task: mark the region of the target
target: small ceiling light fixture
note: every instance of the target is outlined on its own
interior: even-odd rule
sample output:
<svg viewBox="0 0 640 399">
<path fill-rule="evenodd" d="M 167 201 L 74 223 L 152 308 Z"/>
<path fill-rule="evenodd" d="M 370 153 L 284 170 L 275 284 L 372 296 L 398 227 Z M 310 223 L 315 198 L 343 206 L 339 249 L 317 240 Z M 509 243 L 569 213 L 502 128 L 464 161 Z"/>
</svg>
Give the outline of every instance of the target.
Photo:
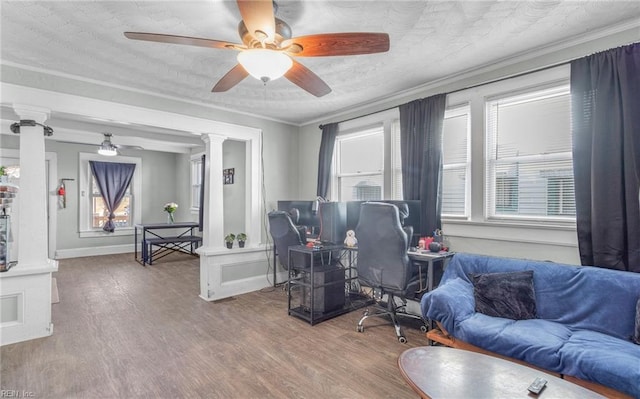
<svg viewBox="0 0 640 399">
<path fill-rule="evenodd" d="M 276 51 L 268 49 L 251 49 L 240 52 L 238 55 L 237 60 L 248 73 L 257 79 L 263 81 L 265 84 L 270 81 L 281 77 L 292 67 L 293 63 L 292 59 L 287 55 L 280 51 Z"/>
<path fill-rule="evenodd" d="M 109 133 L 104 133 L 105 139 L 101 144 L 98 150 L 98 154 L 105 156 L 114 156 L 118 155 L 117 149 L 111 142 L 111 134 Z"/>
</svg>

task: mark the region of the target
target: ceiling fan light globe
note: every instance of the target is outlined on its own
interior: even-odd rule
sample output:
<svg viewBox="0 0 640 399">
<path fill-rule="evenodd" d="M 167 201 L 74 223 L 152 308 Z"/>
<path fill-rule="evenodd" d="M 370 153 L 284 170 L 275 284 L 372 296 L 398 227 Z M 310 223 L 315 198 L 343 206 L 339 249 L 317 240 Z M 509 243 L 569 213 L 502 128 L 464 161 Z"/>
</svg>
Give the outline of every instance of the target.
<svg viewBox="0 0 640 399">
<path fill-rule="evenodd" d="M 98 150 L 98 154 L 105 156 L 115 156 L 118 154 L 116 148 L 110 145 L 101 145 Z"/>
<path fill-rule="evenodd" d="M 292 67 L 293 63 L 292 59 L 287 55 L 282 52 L 266 49 L 250 49 L 239 53 L 237 59 L 242 66 L 250 75 L 259 80 L 263 81 L 269 81 L 277 79 L 281 77 Z"/>
</svg>

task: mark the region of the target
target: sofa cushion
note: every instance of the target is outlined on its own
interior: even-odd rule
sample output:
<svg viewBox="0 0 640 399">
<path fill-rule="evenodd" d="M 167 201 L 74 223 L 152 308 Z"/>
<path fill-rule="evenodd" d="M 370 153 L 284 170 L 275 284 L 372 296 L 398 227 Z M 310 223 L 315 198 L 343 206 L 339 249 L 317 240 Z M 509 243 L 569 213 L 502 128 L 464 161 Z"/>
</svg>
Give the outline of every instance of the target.
<svg viewBox="0 0 640 399">
<path fill-rule="evenodd" d="M 640 398 L 640 347 L 627 340 L 618 339 L 609 335 L 593 331 L 583 330 L 573 331 L 570 338 L 560 350 L 564 374 L 595 382 L 615 389 L 628 394 L 636 398 Z"/>
<path fill-rule="evenodd" d="M 489 316 L 505 318 L 515 320 L 523 320 L 536 318 L 536 301 L 533 280 L 533 271 L 530 270 L 526 271 L 521 271 L 501 273 L 493 273 L 473 274 L 471 276 L 474 287 L 475 310 Z"/>
<path fill-rule="evenodd" d="M 498 354 L 522 360 L 547 370 L 557 372 L 561 372 L 561 359 L 559 353 L 560 349 L 571 335 L 571 329 L 561 324 L 539 319 L 533 319 L 516 321 L 502 318 L 491 317 L 480 313 L 477 313 L 458 324 L 456 337 L 463 341 Z"/>
</svg>

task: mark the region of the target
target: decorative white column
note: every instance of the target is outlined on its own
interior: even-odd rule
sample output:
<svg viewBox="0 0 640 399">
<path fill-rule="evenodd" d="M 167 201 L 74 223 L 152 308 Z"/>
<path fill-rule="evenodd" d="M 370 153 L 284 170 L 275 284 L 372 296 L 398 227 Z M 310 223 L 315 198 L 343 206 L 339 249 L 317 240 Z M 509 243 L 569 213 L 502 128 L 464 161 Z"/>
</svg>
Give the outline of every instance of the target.
<svg viewBox="0 0 640 399">
<path fill-rule="evenodd" d="M 216 134 L 207 134 L 202 136 L 206 149 L 205 184 L 205 192 L 204 203 L 205 207 L 203 215 L 203 247 L 209 250 L 224 247 L 224 215 L 223 192 L 223 144 L 227 137 Z"/>
<path fill-rule="evenodd" d="M 246 154 L 246 175 L 245 231 L 249 234 L 249 245 L 242 248 L 227 249 L 224 242 L 223 150 L 223 142 L 228 138 L 220 134 L 211 134 L 201 135 L 206 145 L 205 189 L 203 231 L 203 246 L 198 249 L 200 257 L 200 298 L 209 301 L 213 301 L 258 290 L 273 285 L 272 274 L 266 275 L 262 270 L 267 270 L 271 267 L 268 256 L 270 249 L 261 244 L 262 211 L 261 182 L 261 131 L 254 129 L 236 129 L 231 126 L 218 130 L 228 133 L 233 139 L 244 142 Z M 279 272 L 276 280 L 282 283 L 287 277 L 286 272 Z"/>
<path fill-rule="evenodd" d="M 20 200 L 18 204 L 20 217 L 18 223 L 18 267 L 23 269 L 30 268 L 37 268 L 47 264 L 48 260 L 48 232 L 46 208 L 47 204 L 46 166 L 45 155 L 45 140 L 42 126 L 20 126 Z M 43 124 L 49 116 L 49 110 L 37 107 L 32 107 L 20 105 L 14 105 L 14 110 L 22 120 L 33 120 L 38 123 Z"/>
<path fill-rule="evenodd" d="M 19 209 L 18 226 L 18 264 L 6 272 L 0 273 L 0 300 L 3 312 L 3 319 L 0 325 L 0 346 L 51 335 L 53 331 L 51 308 L 52 273 L 57 271 L 57 261 L 48 259 L 47 192 L 44 130 L 41 125 L 31 126 L 20 123 L 20 193 L 17 205 Z M 49 110 L 37 107 L 14 104 L 14 110 L 21 121 L 34 121 L 42 124 L 49 117 Z"/>
</svg>

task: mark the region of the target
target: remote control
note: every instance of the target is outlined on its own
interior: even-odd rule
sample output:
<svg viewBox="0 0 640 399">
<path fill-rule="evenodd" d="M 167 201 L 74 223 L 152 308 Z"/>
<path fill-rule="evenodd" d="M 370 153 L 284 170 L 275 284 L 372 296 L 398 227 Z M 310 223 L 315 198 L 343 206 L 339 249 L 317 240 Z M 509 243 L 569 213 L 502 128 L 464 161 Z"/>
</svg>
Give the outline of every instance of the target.
<svg viewBox="0 0 640 399">
<path fill-rule="evenodd" d="M 528 388 L 528 391 L 537 395 L 538 394 L 543 390 L 547 383 L 547 380 L 537 377 L 531 384 Z"/>
</svg>

